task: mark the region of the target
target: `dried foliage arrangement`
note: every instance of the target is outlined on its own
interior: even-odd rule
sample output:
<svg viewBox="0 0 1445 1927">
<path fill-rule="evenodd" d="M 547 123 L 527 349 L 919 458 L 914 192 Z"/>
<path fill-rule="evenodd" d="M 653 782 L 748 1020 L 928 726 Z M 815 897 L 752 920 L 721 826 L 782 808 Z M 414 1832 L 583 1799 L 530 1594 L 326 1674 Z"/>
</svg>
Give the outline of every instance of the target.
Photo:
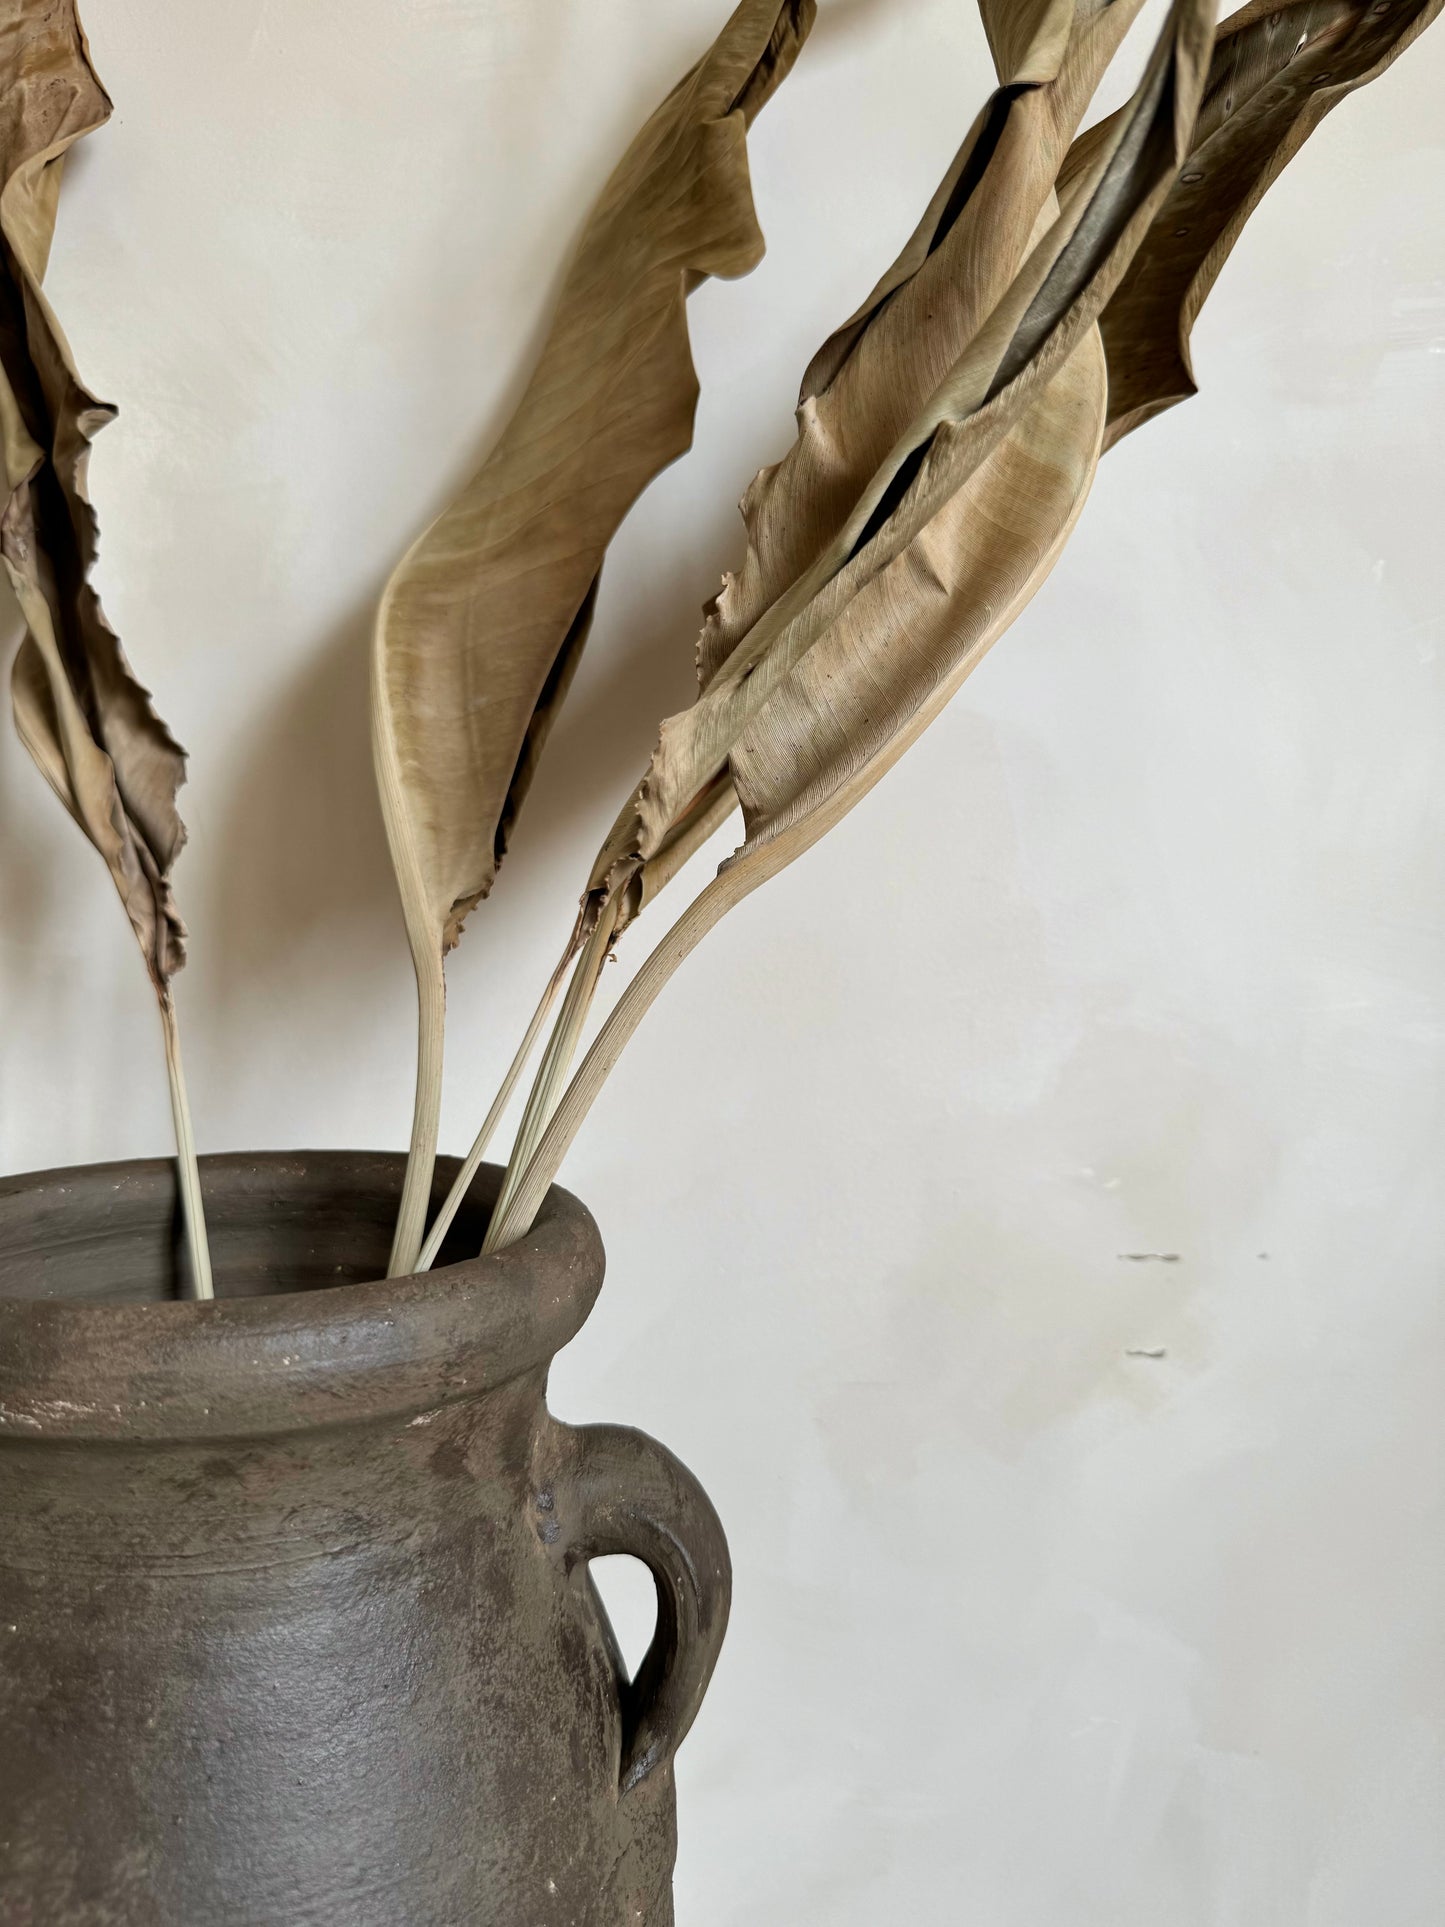
<svg viewBox="0 0 1445 1927">
<path fill-rule="evenodd" d="M 951 697 L 1049 574 L 1083 509 L 1099 459 L 1123 436 L 1195 391 L 1189 341 L 1197 315 L 1251 212 L 1327 111 L 1392 64 L 1445 0 L 1256 0 L 1216 27 L 1214 0 L 1173 0 L 1131 98 L 1087 127 L 1090 107 L 1144 0 L 979 0 L 999 80 L 899 256 L 804 371 L 793 447 L 744 496 L 745 557 L 704 616 L 691 707 L 660 722 L 655 749 L 584 881 L 575 927 L 448 1201 L 427 1226 L 441 1092 L 446 955 L 490 887 L 589 633 L 606 548 L 640 491 L 690 444 L 697 394 L 684 305 L 702 278 L 747 273 L 764 252 L 747 170 L 748 127 L 792 70 L 813 24 L 814 0 L 741 0 L 709 49 L 644 125 L 601 194 L 567 272 L 547 339 L 517 408 L 483 467 L 396 566 L 377 613 L 372 664 L 372 748 L 418 989 L 418 1074 L 409 1167 L 391 1258 L 392 1275 L 428 1268 L 544 1032 L 485 1248 L 523 1236 L 609 1071 L 673 971 L 727 911 L 816 842 L 878 782 Z M 4 422 L 8 496 L 0 545 L 29 630 L 14 676 L 16 722 L 37 763 L 107 863 L 142 947 L 164 1018 L 196 1290 L 210 1287 L 170 983 L 185 954 L 168 878 L 185 835 L 174 807 L 185 759 L 133 677 L 89 585 L 96 524 L 83 487 L 88 440 L 110 413 L 83 390 L 41 290 L 65 149 L 109 113 L 70 0 L 0 0 Z M 735 851 L 645 958 L 574 1071 L 604 960 L 692 854 L 740 809 L 744 834 Z"/>
</svg>

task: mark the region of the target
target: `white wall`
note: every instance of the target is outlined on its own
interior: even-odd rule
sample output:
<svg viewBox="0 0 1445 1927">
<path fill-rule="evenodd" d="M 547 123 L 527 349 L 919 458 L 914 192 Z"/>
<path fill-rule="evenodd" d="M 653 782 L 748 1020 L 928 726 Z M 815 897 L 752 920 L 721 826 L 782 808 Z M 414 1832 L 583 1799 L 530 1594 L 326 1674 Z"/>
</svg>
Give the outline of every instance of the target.
<svg viewBox="0 0 1445 1927">
<path fill-rule="evenodd" d="M 735 1621 L 713 1695 L 681 1761 L 683 1926 L 1433 1927 L 1444 1911 L 1438 1712 L 1441 1161 L 1440 467 L 1445 435 L 1445 33 L 1330 120 L 1256 217 L 1195 337 L 1203 395 L 1113 453 L 1056 577 L 930 736 L 829 842 L 734 915 L 679 976 L 620 1069 L 564 1173 L 597 1210 L 612 1254 L 608 1291 L 554 1379 L 557 1409 L 654 1429 L 704 1477 L 729 1528 L 737 1569 Z M 409 1114 L 411 985 L 369 774 L 364 682 L 368 614 L 391 561 L 487 446 L 529 362 L 567 246 L 611 158 L 727 11 L 720 0 L 113 0 L 87 21 L 118 114 L 72 166 L 50 284 L 84 372 L 123 412 L 94 458 L 108 609 L 194 761 L 180 893 L 195 939 L 181 994 L 199 1131 L 206 1148 L 401 1143 Z M 769 260 L 748 283 L 708 287 L 692 305 L 704 394 L 695 454 L 651 491 L 615 546 L 593 648 L 501 884 L 455 961 L 446 1144 L 463 1146 L 552 957 L 589 857 L 665 712 L 687 699 L 697 607 L 741 549 L 734 502 L 754 468 L 786 447 L 800 369 L 908 231 L 989 84 L 980 32 L 964 0 L 825 0 L 818 35 L 752 141 Z M 169 1126 L 149 992 L 105 877 L 7 733 L 0 745 L 0 1160 L 7 1169 L 166 1150 Z"/>
</svg>

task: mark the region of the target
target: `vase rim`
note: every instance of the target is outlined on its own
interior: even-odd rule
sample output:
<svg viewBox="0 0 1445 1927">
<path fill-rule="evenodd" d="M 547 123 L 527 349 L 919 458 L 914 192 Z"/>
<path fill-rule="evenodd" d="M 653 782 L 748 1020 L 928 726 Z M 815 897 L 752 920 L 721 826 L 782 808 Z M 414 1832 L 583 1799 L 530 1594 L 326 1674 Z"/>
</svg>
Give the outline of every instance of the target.
<svg viewBox="0 0 1445 1927">
<path fill-rule="evenodd" d="M 382 1270 L 406 1161 L 399 1152 L 300 1151 L 219 1154 L 200 1160 L 218 1287 L 212 1302 L 160 1297 L 154 1289 L 178 1244 L 176 1168 L 171 1160 L 141 1160 L 28 1173 L 0 1180 L 0 1442 L 92 1439 L 109 1442 L 247 1436 L 429 1413 L 546 1365 L 580 1328 L 602 1286 L 601 1239 L 589 1211 L 567 1191 L 553 1186 L 530 1233 L 499 1253 L 464 1256 L 412 1277 L 321 1283 L 328 1275 Z M 502 1173 L 484 1165 L 442 1253 L 477 1251 Z M 459 1163 L 439 1158 L 432 1203 L 440 1203 Z"/>
</svg>

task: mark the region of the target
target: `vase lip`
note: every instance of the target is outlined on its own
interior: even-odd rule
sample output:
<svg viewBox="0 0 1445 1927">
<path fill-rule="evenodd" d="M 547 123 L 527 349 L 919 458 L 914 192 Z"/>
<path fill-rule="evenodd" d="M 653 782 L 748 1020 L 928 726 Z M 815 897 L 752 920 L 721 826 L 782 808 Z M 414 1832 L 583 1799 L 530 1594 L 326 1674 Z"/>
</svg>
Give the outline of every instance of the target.
<svg viewBox="0 0 1445 1927">
<path fill-rule="evenodd" d="M 221 1295 L 211 1301 L 108 1302 L 85 1286 L 93 1271 L 99 1285 L 166 1259 L 178 1213 L 175 1164 L 160 1158 L 29 1173 L 0 1180 L 0 1444 L 89 1439 L 114 1443 L 248 1436 L 425 1415 L 545 1366 L 582 1326 L 601 1287 L 604 1263 L 600 1234 L 587 1208 L 560 1186 L 551 1189 L 530 1232 L 507 1248 L 399 1279 L 314 1283 L 317 1273 L 382 1267 L 404 1172 L 404 1155 L 382 1152 L 225 1153 L 201 1159 L 202 1185 Z M 477 1249 L 502 1173 L 484 1165 L 447 1243 Z M 225 1296 L 227 1272 L 248 1267 L 264 1295 Z M 456 1159 L 438 1159 L 433 1203 L 439 1202 L 457 1169 Z M 309 1276 L 304 1289 L 277 1289 L 269 1269 Z M 357 1253 L 350 1264 L 326 1262 L 345 1252 Z"/>
</svg>

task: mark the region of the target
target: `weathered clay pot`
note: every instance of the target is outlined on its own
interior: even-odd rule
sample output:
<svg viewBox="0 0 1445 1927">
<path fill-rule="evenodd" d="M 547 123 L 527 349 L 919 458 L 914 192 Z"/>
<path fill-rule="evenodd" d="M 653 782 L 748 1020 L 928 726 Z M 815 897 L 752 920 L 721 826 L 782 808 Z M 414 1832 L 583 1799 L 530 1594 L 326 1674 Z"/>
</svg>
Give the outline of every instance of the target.
<svg viewBox="0 0 1445 1927">
<path fill-rule="evenodd" d="M 595 1224 L 576 1199 L 554 1190 L 529 1237 L 501 1255 L 450 1263 L 424 1277 L 378 1284 L 402 1169 L 391 1155 L 321 1154 L 213 1157 L 203 1169 L 220 1300 L 166 1303 L 175 1265 L 175 1181 L 167 1163 L 119 1164 L 17 1178 L 0 1183 L 0 1922 L 9 1927 L 662 1927 L 671 1921 L 675 1825 L 671 1757 L 696 1712 L 722 1640 L 730 1589 L 725 1541 L 708 1500 L 677 1460 L 638 1432 L 557 1424 L 544 1404 L 548 1361 L 578 1331 L 600 1287 L 604 1262 Z M 635 1684 L 628 1685 L 586 1561 L 614 1551 L 645 1559 L 658 1581 L 659 1629 Z M 475 1253 L 498 1174 L 485 1173 L 450 1250 Z"/>
</svg>

